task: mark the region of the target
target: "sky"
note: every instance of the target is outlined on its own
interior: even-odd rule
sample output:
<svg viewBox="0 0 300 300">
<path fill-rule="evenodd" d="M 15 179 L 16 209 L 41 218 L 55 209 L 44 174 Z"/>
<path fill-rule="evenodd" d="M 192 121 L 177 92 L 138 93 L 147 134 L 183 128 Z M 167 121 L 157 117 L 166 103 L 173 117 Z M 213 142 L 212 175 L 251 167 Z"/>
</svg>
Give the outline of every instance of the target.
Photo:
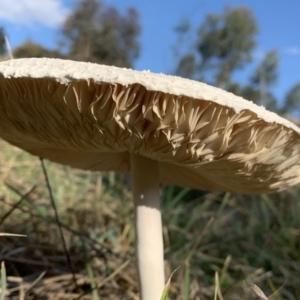
<svg viewBox="0 0 300 300">
<path fill-rule="evenodd" d="M 279 79 L 274 89 L 275 94 L 279 100 L 283 98 L 291 87 L 300 81 L 300 20 L 299 16 L 300 4 L 299 0 L 213 0 L 105 0 L 106 4 L 115 6 L 123 14 L 130 7 L 135 7 L 139 14 L 142 32 L 139 39 L 141 46 L 141 53 L 139 58 L 135 63 L 134 68 L 138 70 L 149 70 L 154 72 L 171 74 L 175 69 L 177 58 L 173 50 L 178 41 L 174 29 L 183 19 L 189 19 L 192 27 L 191 33 L 188 37 L 183 48 L 193 47 L 196 31 L 208 13 L 221 14 L 225 7 L 233 7 L 243 5 L 248 7 L 252 10 L 259 27 L 259 32 L 256 38 L 258 45 L 254 54 L 254 62 L 247 70 L 234 75 L 245 82 L 250 72 L 261 59 L 266 52 L 272 49 L 277 49 L 280 57 L 279 74 Z M 30 39 L 47 47 L 56 48 L 58 29 L 70 13 L 77 0 L 0 0 L 0 26 L 3 26 L 7 34 L 12 48 L 17 46 Z"/>
</svg>

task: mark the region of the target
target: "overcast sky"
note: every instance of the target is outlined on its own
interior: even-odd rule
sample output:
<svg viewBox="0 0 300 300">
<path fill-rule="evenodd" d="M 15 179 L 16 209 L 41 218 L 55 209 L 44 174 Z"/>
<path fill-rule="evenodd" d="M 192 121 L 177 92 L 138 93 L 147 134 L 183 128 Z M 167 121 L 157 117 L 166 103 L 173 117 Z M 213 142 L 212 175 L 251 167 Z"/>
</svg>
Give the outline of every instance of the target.
<svg viewBox="0 0 300 300">
<path fill-rule="evenodd" d="M 257 62 L 261 59 L 262 55 L 269 50 L 276 48 L 279 52 L 280 58 L 280 79 L 275 89 L 277 96 L 281 99 L 290 87 L 300 80 L 300 17 L 300 0 L 243 0 L 150 0 L 107 0 L 106 4 L 115 5 L 122 13 L 130 6 L 136 7 L 140 17 L 142 32 L 140 39 L 142 49 L 140 57 L 134 67 L 139 70 L 146 69 L 156 72 L 171 73 L 174 69 L 176 60 L 172 48 L 176 42 L 176 36 L 174 32 L 174 27 L 185 18 L 190 19 L 195 33 L 207 13 L 221 13 L 225 6 L 247 5 L 252 10 L 260 28 L 260 32 L 257 37 L 258 47 L 255 53 L 255 57 Z M 54 48 L 56 44 L 58 27 L 63 22 L 70 12 L 76 0 L 0 0 L 0 26 L 4 27 L 13 48 L 29 38 L 48 47 Z M 193 35 L 186 43 L 189 48 L 193 46 Z M 237 75 L 245 79 L 248 73 Z"/>
</svg>

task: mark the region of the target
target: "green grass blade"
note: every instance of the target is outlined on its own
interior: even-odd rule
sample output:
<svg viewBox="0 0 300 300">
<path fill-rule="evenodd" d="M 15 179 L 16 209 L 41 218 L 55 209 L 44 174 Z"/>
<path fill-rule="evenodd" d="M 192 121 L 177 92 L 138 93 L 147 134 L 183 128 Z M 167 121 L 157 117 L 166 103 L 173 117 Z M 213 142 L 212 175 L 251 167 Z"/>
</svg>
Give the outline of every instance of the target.
<svg viewBox="0 0 300 300">
<path fill-rule="evenodd" d="M 215 287 L 214 296 L 214 300 L 217 300 L 217 297 L 218 295 L 220 300 L 224 300 L 224 299 L 221 293 L 220 285 L 220 281 L 219 277 L 218 272 L 215 272 Z"/>
<path fill-rule="evenodd" d="M 1 300 L 4 300 L 5 298 L 6 291 L 7 285 L 6 270 L 4 262 L 2 260 L 1 265 L 1 293 L 2 291 L 1 296 Z"/>
<path fill-rule="evenodd" d="M 185 265 L 184 279 L 183 296 L 183 300 L 189 300 L 190 288 L 190 265 L 188 260 Z"/>
<path fill-rule="evenodd" d="M 168 295 L 169 293 L 171 281 L 171 279 L 174 274 L 181 266 L 178 267 L 173 271 L 168 279 L 168 280 L 165 286 L 161 297 L 160 300 L 167 300 Z"/>
<path fill-rule="evenodd" d="M 218 291 L 217 290 L 217 286 L 215 286 L 214 293 L 214 300 L 217 300 Z"/>
<path fill-rule="evenodd" d="M 100 300 L 100 295 L 99 297 L 97 286 L 94 275 L 92 267 L 90 261 L 87 261 L 86 265 L 86 269 L 88 274 L 89 280 L 90 278 L 90 283 L 92 291 L 92 299 L 95 300 Z"/>
</svg>

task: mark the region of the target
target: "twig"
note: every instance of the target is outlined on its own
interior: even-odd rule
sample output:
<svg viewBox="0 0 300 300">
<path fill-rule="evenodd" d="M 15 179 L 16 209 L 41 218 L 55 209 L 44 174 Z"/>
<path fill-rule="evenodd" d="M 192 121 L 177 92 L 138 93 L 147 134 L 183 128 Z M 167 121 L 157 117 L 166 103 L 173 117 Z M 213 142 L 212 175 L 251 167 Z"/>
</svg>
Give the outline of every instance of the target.
<svg viewBox="0 0 300 300">
<path fill-rule="evenodd" d="M 20 200 L 15 204 L 12 207 L 6 214 L 4 214 L 0 220 L 0 225 L 3 224 L 3 223 L 11 214 L 23 201 L 25 199 L 36 189 L 36 186 L 33 186 L 26 194 L 22 195 L 21 196 Z"/>
<path fill-rule="evenodd" d="M 62 222 L 60 222 L 60 224 L 63 228 L 82 239 L 86 240 L 91 248 L 97 253 L 97 257 L 100 257 L 106 260 L 108 260 L 107 259 L 106 255 L 110 254 L 116 256 L 114 257 L 121 258 L 120 254 L 115 253 L 109 248 L 102 243 L 91 237 L 87 236 L 86 236 L 82 233 L 70 227 Z M 40 218 L 40 216 L 36 214 L 31 211 L 28 211 L 22 207 L 19 207 L 19 210 L 25 213 L 29 213 L 32 217 Z M 22 196 L 21 192 L 16 189 L 16 188 L 12 186 L 7 183 L 5 183 L 5 184 L 9 189 L 15 193 L 20 196 Z M 49 224 L 53 224 L 53 222 L 52 218 L 46 217 L 42 217 L 44 221 L 48 223 Z M 29 206 L 35 209 L 35 207 L 34 206 L 26 196 L 25 200 Z M 13 206 L 12 204 L 8 203 L 3 200 L 4 203 L 8 205 Z M 100 251 L 96 245 L 100 246 L 102 250 Z M 27 247 L 32 247 L 29 245 L 27 245 Z M 55 223 L 56 225 L 56 220 Z"/>
<path fill-rule="evenodd" d="M 57 209 L 52 190 L 48 176 L 44 163 L 43 158 L 40 158 L 41 164 L 45 179 L 49 194 L 52 206 L 53 206 L 55 217 L 59 230 L 63 244 L 64 249 L 68 264 L 73 276 L 72 276 L 76 289 L 78 289 L 77 283 L 75 275 L 75 272 L 72 265 L 70 257 L 65 240 L 63 233 L 61 224 L 59 218 Z"/>
</svg>

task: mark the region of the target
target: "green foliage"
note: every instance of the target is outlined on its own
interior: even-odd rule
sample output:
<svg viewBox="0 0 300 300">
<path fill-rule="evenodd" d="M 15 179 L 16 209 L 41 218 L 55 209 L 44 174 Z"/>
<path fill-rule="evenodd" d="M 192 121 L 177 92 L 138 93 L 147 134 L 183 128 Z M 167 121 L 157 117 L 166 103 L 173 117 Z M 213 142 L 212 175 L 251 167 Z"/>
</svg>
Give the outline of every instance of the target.
<svg viewBox="0 0 300 300">
<path fill-rule="evenodd" d="M 266 53 L 257 69 L 253 75 L 251 79 L 251 83 L 254 85 L 259 86 L 261 83 L 266 86 L 270 86 L 276 83 L 278 78 L 278 72 L 277 68 L 278 68 L 279 59 L 277 50 L 271 50 Z"/>
<path fill-rule="evenodd" d="M 58 50 L 50 50 L 30 40 L 26 40 L 23 44 L 19 46 L 14 49 L 13 54 L 14 58 L 29 58 L 33 57 L 40 58 L 44 57 L 53 58 L 64 58 L 64 55 L 59 52 Z"/>
<path fill-rule="evenodd" d="M 204 71 L 208 69 L 213 71 L 214 85 L 221 87 L 225 87 L 229 82 L 232 72 L 237 69 L 244 67 L 246 63 L 250 62 L 252 58 L 252 51 L 255 46 L 254 36 L 257 31 L 257 26 L 251 11 L 245 7 L 239 7 L 231 9 L 226 9 L 222 15 L 208 15 L 199 30 L 199 34 L 197 44 L 197 48 L 198 52 L 201 56 L 201 63 L 200 67 Z"/>
<path fill-rule="evenodd" d="M 300 82 L 296 84 L 295 84 L 288 93 L 285 99 L 283 110 L 284 113 L 289 113 L 292 115 L 294 115 L 300 117 Z"/>
<path fill-rule="evenodd" d="M 176 75 L 187 78 L 192 78 L 196 71 L 196 58 L 194 54 L 192 53 L 186 55 L 180 59 L 176 72 Z"/>
<path fill-rule="evenodd" d="M 238 7 L 227 9 L 222 13 L 218 15 L 212 14 L 208 15 L 198 29 L 198 37 L 196 41 L 196 45 L 194 49 L 190 49 L 180 57 L 176 71 L 176 75 L 188 78 L 204 81 L 227 90 L 246 99 L 250 100 L 257 104 L 265 107 L 269 110 L 278 111 L 277 100 L 272 91 L 272 89 L 278 78 L 278 70 L 279 58 L 276 50 L 271 50 L 266 53 L 259 63 L 246 84 L 242 84 L 233 80 L 233 75 L 236 71 L 244 68 L 252 61 L 253 51 L 256 45 L 255 36 L 258 30 L 258 27 L 251 11 L 245 7 Z M 188 21 L 185 21 L 175 28 L 180 41 L 184 40 L 184 36 L 189 33 Z M 177 48 L 177 55 L 179 51 Z"/>
<path fill-rule="evenodd" d="M 231 92 L 244 98 L 250 100 L 259 105 L 263 106 L 269 110 L 274 111 L 278 111 L 277 100 L 272 92 L 272 87 L 276 82 L 278 75 L 278 55 L 276 50 L 273 50 L 266 53 L 252 76 L 248 85 L 242 85 L 238 83 L 230 83 L 227 89 Z"/>
<path fill-rule="evenodd" d="M 271 88 L 276 82 L 278 78 L 278 67 L 279 59 L 278 55 L 277 50 L 271 50 L 265 54 L 262 60 L 254 73 L 251 78 L 251 82 L 250 86 L 256 93 L 250 98 L 245 99 L 250 99 L 256 103 L 265 107 L 269 110 L 277 111 L 277 101 L 275 97 L 271 92 Z"/>
<path fill-rule="evenodd" d="M 124 17 L 113 7 L 104 5 L 103 1 L 97 0 L 81 0 L 67 19 L 61 29 L 61 43 L 68 57 L 75 60 L 95 62 L 103 64 L 120 66 L 125 67 L 132 67 L 133 61 L 139 56 L 139 45 L 137 40 L 140 30 L 137 11 L 132 8 L 128 9 L 127 13 Z"/>
<path fill-rule="evenodd" d="M 3 27 L 0 27 L 0 55 L 3 56 L 6 54 L 5 36 L 5 32 Z"/>
<path fill-rule="evenodd" d="M 298 261 L 300 257 L 295 250 L 300 241 L 295 237 L 299 222 L 293 217 L 286 217 L 297 210 L 298 204 L 299 189 L 291 190 L 285 193 L 274 194 L 270 196 L 264 195 L 252 197 L 247 197 L 236 195 L 213 196 L 209 194 L 182 206 L 177 210 L 173 210 L 171 214 L 180 215 L 169 223 L 170 231 L 171 248 L 168 259 L 173 261 L 185 259 L 189 273 L 190 281 L 189 293 L 186 299 L 192 299 L 191 283 L 195 277 L 200 276 L 199 282 L 200 290 L 213 283 L 213 277 L 216 270 L 220 275 L 220 286 L 225 299 L 242 299 L 232 297 L 241 289 L 241 282 L 235 280 L 239 278 L 251 282 L 257 276 L 265 278 L 265 283 L 259 283 L 262 290 L 268 294 L 274 293 L 276 289 L 270 282 L 276 282 L 284 274 L 290 277 L 285 282 L 291 289 L 291 293 L 295 295 L 297 291 L 296 279 L 288 270 L 294 270 L 296 275 L 300 269 L 297 262 L 292 263 L 291 258 Z M 181 281 L 184 285 L 186 272 L 182 274 Z M 255 299 L 251 296 L 243 299 Z M 186 284 L 183 288 L 186 294 Z M 283 291 L 283 296 L 288 294 Z"/>
<path fill-rule="evenodd" d="M 123 67 L 132 67 L 135 59 L 138 57 L 140 48 L 138 38 L 140 32 L 140 28 L 137 11 L 133 8 L 129 8 L 125 16 L 121 15 L 114 7 L 105 5 L 103 0 L 80 0 L 59 30 L 60 34 L 59 49 L 50 50 L 30 40 L 19 46 L 14 50 L 13 54 L 15 58 L 30 57 L 39 57 L 62 58 L 92 62 Z M 3 45 L 5 51 L 4 35 L 4 31 L 0 29 L 0 53 Z M 1 37 L 3 35 L 3 43 Z"/>
<path fill-rule="evenodd" d="M 78 280 L 78 288 L 74 290 L 55 221 L 38 159 L 12 147 L 1 141 L 0 197 L 1 203 L 0 223 L 2 232 L 25 233 L 28 237 L 1 236 L 0 245 L 7 272 L 7 293 L 18 292 L 16 285 L 24 284 L 28 298 L 34 295 L 38 299 L 58 299 L 59 295 L 71 293 L 78 298 L 86 294 L 86 299 L 93 299 L 98 294 L 101 299 L 136 299 L 138 294 L 136 270 L 134 256 L 133 204 L 131 200 L 131 192 L 125 182 L 125 177 L 79 171 L 47 162 L 47 168 L 58 209 L 64 233 Z M 163 218 L 167 277 L 181 265 L 166 288 L 164 298 L 169 292 L 169 299 L 195 299 L 212 300 L 216 290 L 222 293 L 225 299 L 236 299 L 253 300 L 255 296 L 254 292 L 244 287 L 244 280 L 250 287 L 254 282 L 267 295 L 278 293 L 274 299 L 284 299 L 293 300 L 299 291 L 300 257 L 299 253 L 300 203 L 300 188 L 296 187 L 283 193 L 247 197 L 233 194 L 193 192 L 188 189 L 181 190 L 170 186 L 163 194 Z M 39 285 L 34 285 L 34 274 L 38 274 L 47 269 L 45 279 L 39 280 Z M 215 276 L 216 272 L 220 275 L 216 286 Z M 19 277 L 19 281 L 10 282 L 11 278 Z M 6 183 L 15 188 L 7 188 Z M 24 249 L 15 253 L 15 249 Z M 18 300 L 20 295 L 14 294 Z"/>
</svg>

